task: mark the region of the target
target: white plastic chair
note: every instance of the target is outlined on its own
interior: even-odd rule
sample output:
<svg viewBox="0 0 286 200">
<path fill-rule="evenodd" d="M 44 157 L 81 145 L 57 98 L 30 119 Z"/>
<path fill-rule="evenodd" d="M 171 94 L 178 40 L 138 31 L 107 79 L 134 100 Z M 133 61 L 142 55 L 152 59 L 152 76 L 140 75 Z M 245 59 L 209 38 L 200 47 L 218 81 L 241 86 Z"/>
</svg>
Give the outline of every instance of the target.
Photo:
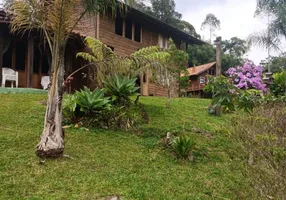
<svg viewBox="0 0 286 200">
<path fill-rule="evenodd" d="M 16 89 L 18 86 L 18 72 L 13 70 L 14 69 L 7 68 L 3 67 L 5 68 L 2 68 L 2 87 L 6 87 L 5 86 L 6 81 L 10 81 L 11 82 L 11 86 L 13 89 L 13 84 L 15 81 L 16 85 Z"/>
<path fill-rule="evenodd" d="M 41 79 L 41 85 L 44 90 L 48 89 L 48 88 L 50 81 L 50 77 L 48 76 L 43 76 Z"/>
</svg>

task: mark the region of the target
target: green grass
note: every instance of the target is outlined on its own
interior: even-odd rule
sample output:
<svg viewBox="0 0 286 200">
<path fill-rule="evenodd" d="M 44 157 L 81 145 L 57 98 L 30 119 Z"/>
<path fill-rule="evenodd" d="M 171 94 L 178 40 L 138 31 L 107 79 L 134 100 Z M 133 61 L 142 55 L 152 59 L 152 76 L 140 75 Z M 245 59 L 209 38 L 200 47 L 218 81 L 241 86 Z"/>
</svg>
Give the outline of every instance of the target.
<svg viewBox="0 0 286 200">
<path fill-rule="evenodd" d="M 166 98 L 146 97 L 140 99 L 150 117 L 150 124 L 142 125 L 135 135 L 132 131 L 86 130 L 72 128 L 66 129 L 66 146 L 65 153 L 75 159 L 64 158 L 53 160 L 48 160 L 43 164 L 39 164 L 39 160 L 34 153 L 42 128 L 45 108 L 40 102 L 45 99 L 46 95 L 34 94 L 0 94 L 0 108 L 0 199 L 96 199 L 115 194 L 120 195 L 122 199 L 241 199 L 247 199 L 248 189 L 247 181 L 243 175 L 243 164 L 234 158 L 235 147 L 232 143 L 228 129 L 232 125 L 228 122 L 232 116 L 214 117 L 207 114 L 208 100 L 198 99 L 173 99 L 170 110 L 165 109 Z M 160 142 L 167 131 L 174 131 L 184 129 L 188 130 L 192 127 L 199 128 L 211 132 L 211 137 L 201 134 L 196 134 L 197 144 L 202 153 L 197 155 L 194 162 L 190 162 L 178 160 L 169 151 L 162 147 Z"/>
<path fill-rule="evenodd" d="M 0 87 L 0 94 L 3 93 L 5 94 L 10 93 L 36 93 L 40 94 L 47 93 L 47 90 L 40 89 L 28 88 L 14 88 Z"/>
</svg>

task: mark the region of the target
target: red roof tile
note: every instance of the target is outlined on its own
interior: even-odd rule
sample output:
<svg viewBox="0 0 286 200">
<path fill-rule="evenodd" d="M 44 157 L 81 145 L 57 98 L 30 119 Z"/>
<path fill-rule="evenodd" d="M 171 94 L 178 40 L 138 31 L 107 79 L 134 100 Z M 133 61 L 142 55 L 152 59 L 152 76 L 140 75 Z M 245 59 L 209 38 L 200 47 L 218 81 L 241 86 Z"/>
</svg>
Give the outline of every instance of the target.
<svg viewBox="0 0 286 200">
<path fill-rule="evenodd" d="M 217 63 L 215 62 L 211 62 L 213 63 L 210 63 L 198 66 L 192 67 L 187 69 L 188 73 L 187 76 L 199 75 L 200 74 L 206 71 L 212 67 Z M 181 76 L 186 76 L 185 72 L 183 72 L 182 71 Z"/>
</svg>

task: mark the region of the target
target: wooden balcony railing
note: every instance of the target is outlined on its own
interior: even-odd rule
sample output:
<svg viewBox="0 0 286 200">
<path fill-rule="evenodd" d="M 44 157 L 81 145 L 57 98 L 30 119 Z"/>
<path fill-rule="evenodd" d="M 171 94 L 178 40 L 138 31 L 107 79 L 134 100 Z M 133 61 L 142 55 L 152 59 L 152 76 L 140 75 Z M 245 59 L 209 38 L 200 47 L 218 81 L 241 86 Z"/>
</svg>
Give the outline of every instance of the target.
<svg viewBox="0 0 286 200">
<path fill-rule="evenodd" d="M 205 84 L 190 84 L 190 85 L 187 89 L 187 91 L 196 91 L 203 90 L 205 86 Z"/>
</svg>

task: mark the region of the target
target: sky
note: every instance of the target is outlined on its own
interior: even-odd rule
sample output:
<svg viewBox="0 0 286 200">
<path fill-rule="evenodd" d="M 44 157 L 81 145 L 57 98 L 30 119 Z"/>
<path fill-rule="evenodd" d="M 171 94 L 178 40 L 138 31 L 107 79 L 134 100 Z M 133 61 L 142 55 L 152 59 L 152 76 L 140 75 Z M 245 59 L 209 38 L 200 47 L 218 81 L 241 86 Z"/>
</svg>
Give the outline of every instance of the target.
<svg viewBox="0 0 286 200">
<path fill-rule="evenodd" d="M 198 33 L 205 39 L 209 39 L 209 33 L 200 29 L 201 25 L 205 18 L 207 14 L 211 13 L 215 15 L 221 22 L 221 29 L 215 32 L 216 36 L 221 36 L 223 40 L 228 39 L 236 36 L 240 38 L 245 39 L 251 34 L 261 30 L 266 29 L 267 23 L 264 19 L 258 17 L 254 17 L 254 13 L 256 8 L 256 0 L 175 0 L 176 6 L 176 10 L 183 14 L 183 20 L 187 21 L 193 25 Z M 247 53 L 246 57 L 258 64 L 267 57 L 267 51 L 257 47 L 251 47 L 250 51 Z"/>
</svg>

